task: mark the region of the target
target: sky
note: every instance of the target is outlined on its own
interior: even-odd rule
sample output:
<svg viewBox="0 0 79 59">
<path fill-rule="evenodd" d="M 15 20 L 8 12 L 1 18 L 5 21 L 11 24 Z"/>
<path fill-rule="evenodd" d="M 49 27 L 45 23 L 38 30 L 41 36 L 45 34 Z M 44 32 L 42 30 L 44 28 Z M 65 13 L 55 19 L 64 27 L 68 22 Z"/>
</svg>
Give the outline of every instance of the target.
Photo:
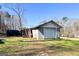
<svg viewBox="0 0 79 59">
<path fill-rule="evenodd" d="M 48 20 L 54 20 L 54 18 L 58 19 L 62 19 L 62 17 L 75 18 L 79 18 L 79 4 L 76 3 L 72 4 L 74 3 L 67 4 L 69 3 L 27 3 L 23 4 L 25 3 L 21 4 L 21 3 L 18 5 L 22 8 L 24 8 L 24 16 L 23 14 L 24 18 L 22 21 L 24 27 L 25 27 L 29 26 L 27 27 L 31 26 L 29 27 L 35 26 L 41 22 L 41 21 Z M 8 11 L 10 14 L 16 14 L 14 12 L 5 7 L 2 7 L 2 10 Z M 12 4 L 9 4 L 7 5 L 13 7 Z M 2 3 L 1 5 L 3 5 Z"/>
</svg>

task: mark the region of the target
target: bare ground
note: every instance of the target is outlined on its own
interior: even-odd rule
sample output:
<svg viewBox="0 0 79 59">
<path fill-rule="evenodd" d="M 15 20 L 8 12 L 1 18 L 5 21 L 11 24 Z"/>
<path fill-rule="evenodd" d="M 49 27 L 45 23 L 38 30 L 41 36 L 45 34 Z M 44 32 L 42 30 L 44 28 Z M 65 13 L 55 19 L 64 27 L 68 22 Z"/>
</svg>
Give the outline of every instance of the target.
<svg viewBox="0 0 79 59">
<path fill-rule="evenodd" d="M 62 50 L 56 49 L 52 47 L 47 47 L 42 43 L 44 42 L 32 42 L 32 44 L 27 46 L 23 47 L 23 51 L 15 51 L 17 52 L 13 55 L 19 56 L 17 55 L 22 56 L 63 56 L 64 55 Z M 62 51 L 62 52 L 61 53 L 61 51 Z"/>
</svg>

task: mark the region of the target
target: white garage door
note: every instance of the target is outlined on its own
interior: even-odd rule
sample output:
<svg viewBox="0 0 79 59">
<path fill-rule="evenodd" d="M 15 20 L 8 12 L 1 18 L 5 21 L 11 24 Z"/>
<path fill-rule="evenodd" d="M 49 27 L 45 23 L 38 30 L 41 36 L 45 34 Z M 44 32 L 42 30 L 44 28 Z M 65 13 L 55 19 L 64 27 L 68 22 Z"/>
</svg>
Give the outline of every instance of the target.
<svg viewBox="0 0 79 59">
<path fill-rule="evenodd" d="M 56 29 L 52 28 L 45 28 L 44 31 L 44 38 L 56 38 L 56 31 L 57 33 Z"/>
</svg>

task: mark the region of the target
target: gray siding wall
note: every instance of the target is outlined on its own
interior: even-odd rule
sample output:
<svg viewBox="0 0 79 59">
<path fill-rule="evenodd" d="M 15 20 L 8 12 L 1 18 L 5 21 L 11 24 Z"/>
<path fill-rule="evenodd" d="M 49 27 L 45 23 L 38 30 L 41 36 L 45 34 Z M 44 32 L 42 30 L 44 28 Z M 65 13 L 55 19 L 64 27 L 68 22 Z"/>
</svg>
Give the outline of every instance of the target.
<svg viewBox="0 0 79 59">
<path fill-rule="evenodd" d="M 40 39 L 44 39 L 44 36 L 43 27 L 40 27 L 38 30 L 38 38 Z"/>
</svg>

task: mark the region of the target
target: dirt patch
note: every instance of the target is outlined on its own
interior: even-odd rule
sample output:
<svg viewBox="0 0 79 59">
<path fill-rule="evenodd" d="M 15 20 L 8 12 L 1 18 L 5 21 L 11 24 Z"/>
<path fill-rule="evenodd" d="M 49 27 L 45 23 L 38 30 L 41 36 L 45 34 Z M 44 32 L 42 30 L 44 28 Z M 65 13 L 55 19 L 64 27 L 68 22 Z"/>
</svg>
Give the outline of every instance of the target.
<svg viewBox="0 0 79 59">
<path fill-rule="evenodd" d="M 17 55 L 22 56 L 50 56 L 57 55 L 61 55 L 63 54 L 56 49 L 46 47 L 43 43 L 42 45 L 42 42 L 35 42 L 33 43 L 30 44 L 32 45 L 24 46 L 23 49 L 24 50 L 18 51 L 13 55 L 16 55 L 19 56 Z"/>
</svg>

